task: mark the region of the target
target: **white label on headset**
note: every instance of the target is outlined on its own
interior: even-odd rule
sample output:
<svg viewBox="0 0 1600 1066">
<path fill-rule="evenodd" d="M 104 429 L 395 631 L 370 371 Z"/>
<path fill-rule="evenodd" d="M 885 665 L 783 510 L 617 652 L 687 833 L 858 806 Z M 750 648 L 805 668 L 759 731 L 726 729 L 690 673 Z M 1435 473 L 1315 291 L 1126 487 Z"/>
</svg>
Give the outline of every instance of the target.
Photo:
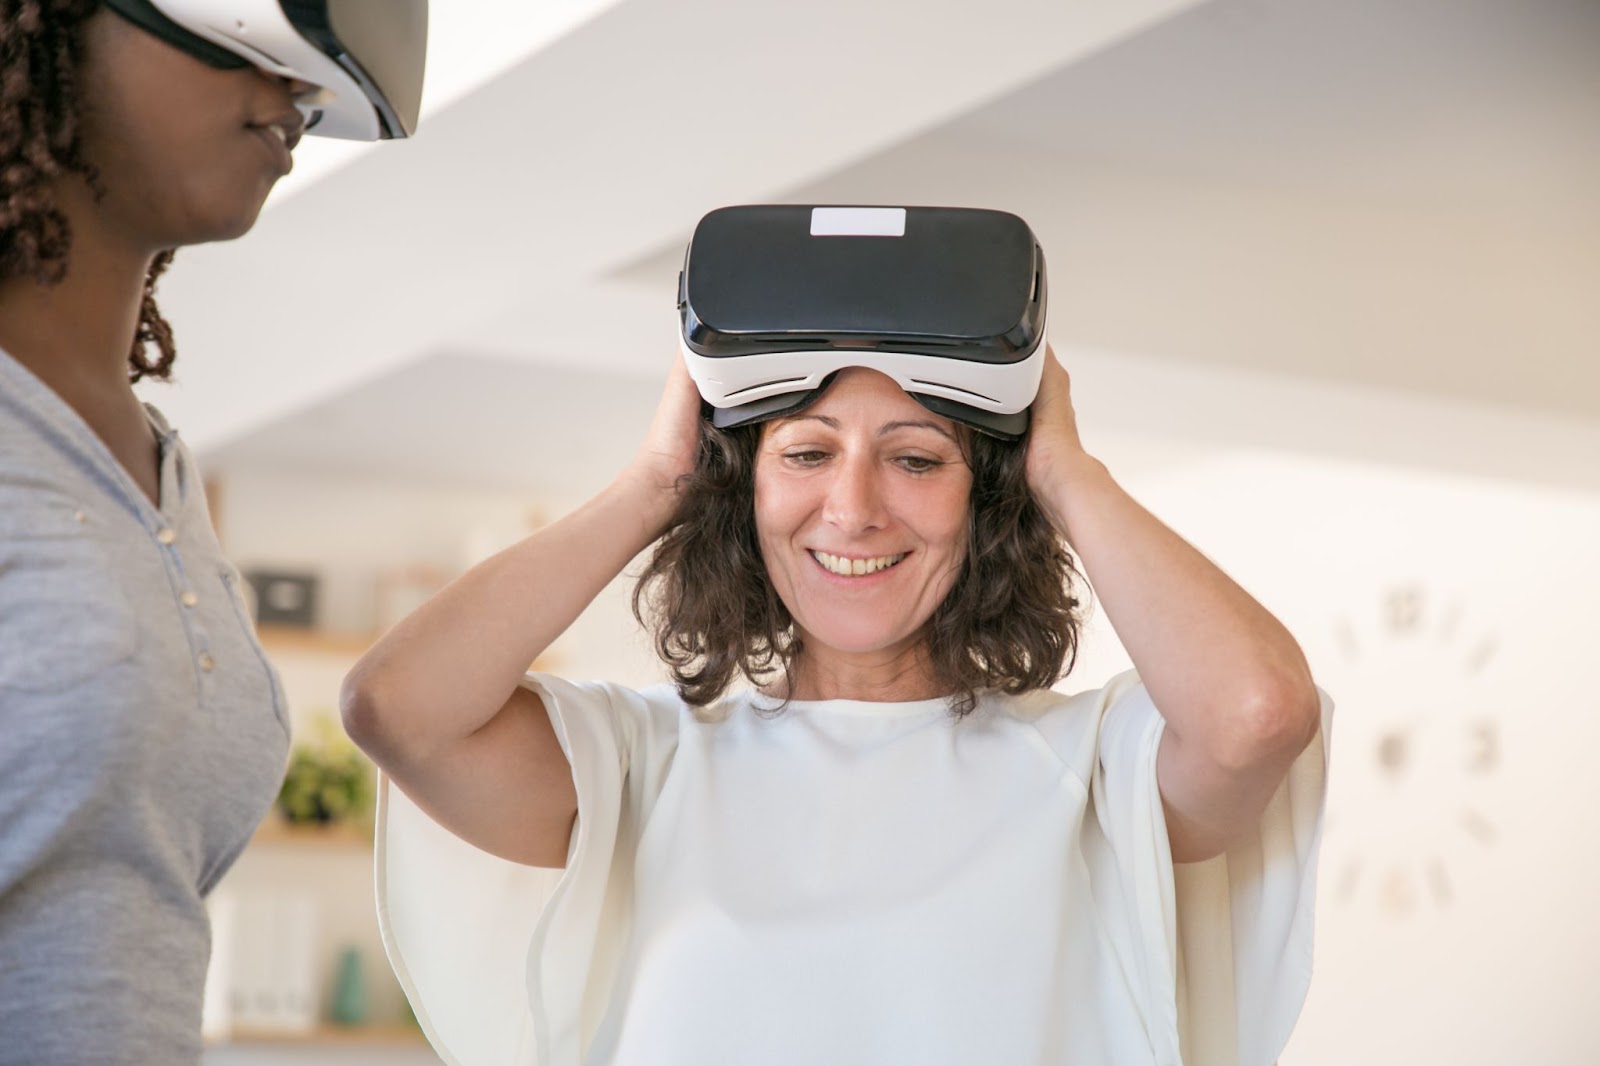
<svg viewBox="0 0 1600 1066">
<path fill-rule="evenodd" d="M 817 207 L 812 210 L 811 236 L 864 236 L 899 237 L 905 234 L 906 212 L 905 208 L 868 207 Z"/>
</svg>

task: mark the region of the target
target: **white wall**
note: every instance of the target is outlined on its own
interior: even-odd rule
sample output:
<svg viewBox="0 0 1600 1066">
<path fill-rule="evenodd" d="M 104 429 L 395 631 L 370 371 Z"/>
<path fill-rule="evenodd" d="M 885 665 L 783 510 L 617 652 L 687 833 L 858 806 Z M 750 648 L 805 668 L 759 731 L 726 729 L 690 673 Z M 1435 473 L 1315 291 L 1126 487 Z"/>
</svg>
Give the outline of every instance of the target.
<svg viewBox="0 0 1600 1066">
<path fill-rule="evenodd" d="M 1316 978 L 1283 1066 L 1413 1066 L 1417 1064 L 1586 1066 L 1600 1061 L 1600 1033 L 1591 1008 L 1600 949 L 1600 838 L 1591 825 L 1600 787 L 1592 768 L 1600 742 L 1600 692 L 1589 669 L 1600 649 L 1600 497 L 1262 453 L 1236 453 L 1137 486 L 1145 501 L 1217 560 L 1291 626 L 1336 702 L 1331 789 L 1319 887 Z M 1395 772 L 1383 769 L 1384 752 L 1404 760 Z"/>
</svg>

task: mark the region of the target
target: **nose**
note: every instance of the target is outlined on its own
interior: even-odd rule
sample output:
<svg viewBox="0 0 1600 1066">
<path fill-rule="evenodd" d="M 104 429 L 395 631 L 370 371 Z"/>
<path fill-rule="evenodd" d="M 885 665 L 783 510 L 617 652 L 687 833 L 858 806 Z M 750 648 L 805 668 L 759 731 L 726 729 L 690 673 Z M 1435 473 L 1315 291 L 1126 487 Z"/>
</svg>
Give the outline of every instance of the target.
<svg viewBox="0 0 1600 1066">
<path fill-rule="evenodd" d="M 320 88 L 313 83 L 285 74 L 278 73 L 255 67 L 254 73 L 285 93 L 288 97 L 288 102 L 298 106 L 321 92 Z"/>
<path fill-rule="evenodd" d="M 312 83 L 298 78 L 290 74 L 274 71 L 258 66 L 253 66 L 248 69 L 256 75 L 275 85 L 280 86 L 294 99 L 317 92 L 319 88 Z"/>
<path fill-rule="evenodd" d="M 855 534 L 881 528 L 887 523 L 886 510 L 878 464 L 868 456 L 848 457 L 834 468 L 824 505 L 824 519 L 845 533 Z"/>
</svg>

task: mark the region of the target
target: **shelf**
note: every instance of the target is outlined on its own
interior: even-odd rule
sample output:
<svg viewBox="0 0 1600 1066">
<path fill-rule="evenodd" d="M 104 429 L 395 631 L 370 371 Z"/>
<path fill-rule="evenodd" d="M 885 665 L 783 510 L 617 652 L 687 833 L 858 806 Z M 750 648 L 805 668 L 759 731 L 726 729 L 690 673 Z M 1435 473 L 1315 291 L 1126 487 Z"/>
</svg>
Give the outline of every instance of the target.
<svg viewBox="0 0 1600 1066">
<path fill-rule="evenodd" d="M 273 1045 L 330 1045 L 376 1047 L 427 1047 L 427 1041 L 419 1028 L 405 1024 L 354 1026 L 340 1026 L 324 1024 L 307 1031 L 290 1031 L 237 1027 L 208 1041 L 214 1045 L 268 1044 Z"/>
<path fill-rule="evenodd" d="M 366 652 L 377 639 L 376 633 L 341 633 L 289 626 L 266 624 L 257 627 L 257 634 L 264 649 L 269 653 L 308 653 L 349 658 L 358 657 Z"/>
<path fill-rule="evenodd" d="M 335 824 L 330 826 L 306 825 L 292 825 L 275 816 L 270 816 L 261 825 L 252 838 L 251 846 L 267 845 L 342 850 L 371 850 L 373 846 L 373 831 L 370 825 Z"/>
<path fill-rule="evenodd" d="M 265 624 L 257 626 L 258 639 L 269 656 L 281 654 L 311 654 L 351 659 L 360 658 L 377 640 L 381 633 L 332 632 L 289 626 Z M 554 669 L 559 661 L 557 656 L 548 653 L 538 659 L 528 668 L 532 671 L 548 671 Z"/>
</svg>

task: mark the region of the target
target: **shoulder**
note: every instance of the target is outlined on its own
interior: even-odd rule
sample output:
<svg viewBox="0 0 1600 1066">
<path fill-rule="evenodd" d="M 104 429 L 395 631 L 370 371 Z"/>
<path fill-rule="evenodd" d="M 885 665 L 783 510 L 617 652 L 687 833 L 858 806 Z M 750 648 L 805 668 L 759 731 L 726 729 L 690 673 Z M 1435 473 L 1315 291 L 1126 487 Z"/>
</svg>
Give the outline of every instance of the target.
<svg viewBox="0 0 1600 1066">
<path fill-rule="evenodd" d="M 530 672 L 523 678 L 522 687 L 540 696 L 559 731 L 564 735 L 602 731 L 611 734 L 624 746 L 677 733 L 681 720 L 690 711 L 673 686 L 661 683 L 640 689 L 606 681 L 573 681 L 545 672 Z"/>
<path fill-rule="evenodd" d="M 57 430 L 41 418 L 29 407 L 0 403 L 0 458 L 0 481 L 35 483 L 48 478 L 53 471 L 68 468 L 72 449 Z"/>
<path fill-rule="evenodd" d="M 1138 675 L 1130 670 L 1113 677 L 1100 687 L 1072 692 L 1051 689 L 1037 690 L 1014 696 L 995 694 L 986 699 L 985 706 L 993 706 L 994 712 L 1028 727 L 1064 762 L 1085 778 L 1091 773 L 1105 731 L 1146 717 L 1154 713 Z"/>
<path fill-rule="evenodd" d="M 1143 687 L 1136 671 L 1129 670 L 1114 676 L 1100 687 L 1070 692 L 1053 689 L 1040 689 L 1014 696 L 994 693 L 985 698 L 985 705 L 1008 717 L 1049 729 L 1068 727 L 1081 728 L 1099 721 L 1114 707 Z"/>
<path fill-rule="evenodd" d="M 43 463 L 66 463 L 82 446 L 83 430 L 63 400 L 19 364 L 0 351 L 0 451 L 0 469 L 34 471 Z"/>
</svg>

